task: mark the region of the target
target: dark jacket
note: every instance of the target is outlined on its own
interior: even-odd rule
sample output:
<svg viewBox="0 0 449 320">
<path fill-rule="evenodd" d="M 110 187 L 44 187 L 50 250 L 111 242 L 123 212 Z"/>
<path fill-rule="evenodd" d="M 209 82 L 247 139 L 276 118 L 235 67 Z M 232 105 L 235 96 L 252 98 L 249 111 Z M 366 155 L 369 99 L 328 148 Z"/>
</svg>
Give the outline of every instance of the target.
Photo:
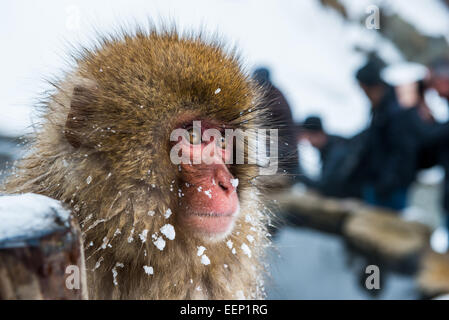
<svg viewBox="0 0 449 320">
<path fill-rule="evenodd" d="M 363 180 L 364 184 L 372 186 L 378 194 L 388 194 L 400 186 L 397 174 L 397 169 L 400 164 L 401 158 L 400 151 L 397 147 L 398 140 L 391 135 L 394 118 L 401 110 L 399 106 L 393 89 L 389 88 L 380 103 L 373 109 L 371 122 L 364 134 L 363 143 L 364 147 L 358 169 L 359 179 Z"/>
<path fill-rule="evenodd" d="M 306 178 L 301 179 L 303 183 L 326 196 L 342 198 L 359 198 L 361 188 L 355 176 L 355 169 L 359 161 L 360 140 L 359 136 L 349 139 L 333 135 L 328 135 L 328 140 L 325 146 L 319 150 L 322 166 L 320 180 L 314 180 Z"/>
<path fill-rule="evenodd" d="M 368 158 L 366 160 L 369 164 L 368 168 L 371 170 L 367 176 L 367 181 L 372 183 L 378 195 L 384 195 L 399 189 L 407 189 L 414 181 L 418 170 L 433 166 L 438 162 L 443 164 L 447 162 L 444 150 L 449 140 L 449 126 L 426 121 L 421 117 L 418 107 L 404 109 L 399 107 L 393 96 L 387 97 L 390 101 L 386 100 L 383 107 L 386 111 L 379 117 L 373 116 L 373 121 L 369 129 Z"/>
<path fill-rule="evenodd" d="M 448 215 L 449 213 L 449 140 L 447 140 L 447 144 L 448 144 L 445 148 L 441 150 L 440 158 L 440 162 L 443 167 L 444 167 L 445 171 L 445 177 L 443 189 L 443 207 Z"/>
<path fill-rule="evenodd" d="M 436 163 L 432 163 L 432 165 L 437 164 L 441 165 L 445 171 L 445 178 L 443 188 L 443 207 L 448 214 L 449 212 L 449 122 L 444 123 L 435 124 L 432 128 L 426 135 L 425 139 L 424 144 L 426 151 L 432 155 L 431 160 L 436 159 Z"/>
<path fill-rule="evenodd" d="M 397 158 L 397 162 L 395 165 L 397 169 L 396 173 L 398 186 L 407 188 L 415 179 L 418 170 L 426 167 L 430 167 L 436 160 L 436 156 L 431 153 L 431 150 L 426 150 L 429 141 L 433 140 L 439 129 L 435 123 L 426 121 L 420 116 L 418 107 L 411 108 L 402 110 L 393 116 L 390 128 L 390 138 L 395 149 L 395 154 Z"/>
<path fill-rule="evenodd" d="M 322 166 L 321 171 L 321 180 L 327 181 L 333 178 L 334 174 L 338 169 L 338 165 L 347 152 L 346 144 L 348 140 L 342 137 L 334 135 L 327 135 L 328 140 L 325 146 L 319 150 L 321 161 Z"/>
<path fill-rule="evenodd" d="M 345 175 L 341 168 L 348 155 L 348 139 L 338 136 L 332 135 L 328 135 L 328 140 L 325 146 L 319 150 L 322 166 L 320 179 L 316 184 L 317 189 L 324 195 L 335 197 L 345 197 L 350 196 L 347 192 Z"/>
</svg>

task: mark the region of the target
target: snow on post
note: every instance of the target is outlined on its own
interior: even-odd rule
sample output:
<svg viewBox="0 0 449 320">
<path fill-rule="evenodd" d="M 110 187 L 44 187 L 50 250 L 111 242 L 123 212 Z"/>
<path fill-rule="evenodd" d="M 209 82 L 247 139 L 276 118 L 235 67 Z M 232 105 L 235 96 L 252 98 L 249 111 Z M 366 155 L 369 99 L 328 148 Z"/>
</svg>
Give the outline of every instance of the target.
<svg viewBox="0 0 449 320">
<path fill-rule="evenodd" d="M 0 299 L 87 299 L 87 291 L 84 260 L 80 229 L 72 219 L 69 211 L 63 208 L 60 202 L 44 196 L 35 194 L 24 194 L 20 195 L 0 195 Z"/>
</svg>

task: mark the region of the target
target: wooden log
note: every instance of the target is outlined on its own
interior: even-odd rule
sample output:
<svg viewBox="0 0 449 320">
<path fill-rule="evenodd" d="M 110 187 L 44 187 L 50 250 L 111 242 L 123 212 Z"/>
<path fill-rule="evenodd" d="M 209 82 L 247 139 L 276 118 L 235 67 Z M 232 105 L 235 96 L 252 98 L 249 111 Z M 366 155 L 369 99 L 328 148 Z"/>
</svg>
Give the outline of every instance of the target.
<svg viewBox="0 0 449 320">
<path fill-rule="evenodd" d="M 433 252 L 429 252 L 424 255 L 420 269 L 417 278 L 418 286 L 424 297 L 429 298 L 433 298 L 442 295 L 449 295 L 449 254 L 440 254 Z"/>
<path fill-rule="evenodd" d="M 304 193 L 292 191 L 274 195 L 274 199 L 278 202 L 282 214 L 288 215 L 283 218 L 293 222 L 293 224 L 326 232 L 336 234 L 342 234 L 342 229 L 345 221 L 348 216 L 362 209 L 362 205 L 358 201 L 352 200 L 339 200 L 330 198 L 326 198 L 310 192 Z"/>
<path fill-rule="evenodd" d="M 415 273 L 418 269 L 422 254 L 429 249 L 429 242 L 431 231 L 428 227 L 420 223 L 405 221 L 396 215 L 379 211 L 372 210 L 367 211 L 363 214 L 352 215 L 345 224 L 343 230 L 343 234 L 349 247 L 367 256 L 374 261 L 379 261 L 394 270 L 404 273 Z"/>
<path fill-rule="evenodd" d="M 369 259 L 399 272 L 408 274 L 415 273 L 418 269 L 422 255 L 429 248 L 430 228 L 418 222 L 405 221 L 396 212 L 366 205 L 356 200 L 346 200 L 326 198 L 314 193 L 307 192 L 303 193 L 291 191 L 272 196 L 279 204 L 282 214 L 295 225 L 335 234 L 343 236 L 345 241 L 349 248 L 363 255 Z"/>
<path fill-rule="evenodd" d="M 37 194 L 25 194 L 23 195 L 0 195 L 0 300 L 8 299 L 87 299 L 87 290 L 83 250 L 80 229 L 70 216 L 70 212 L 66 210 L 55 200 Z"/>
</svg>

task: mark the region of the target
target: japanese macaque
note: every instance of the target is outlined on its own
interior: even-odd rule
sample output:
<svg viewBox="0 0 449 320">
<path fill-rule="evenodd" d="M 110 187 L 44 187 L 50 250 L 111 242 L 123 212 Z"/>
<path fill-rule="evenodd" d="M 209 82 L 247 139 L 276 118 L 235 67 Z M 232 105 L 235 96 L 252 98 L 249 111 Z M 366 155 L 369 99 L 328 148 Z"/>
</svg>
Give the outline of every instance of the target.
<svg viewBox="0 0 449 320">
<path fill-rule="evenodd" d="M 55 90 L 44 102 L 42 121 L 34 134 L 29 152 L 18 164 L 4 187 L 7 193 L 32 192 L 49 196 L 62 201 L 70 206 L 83 231 L 90 299 L 256 299 L 264 297 L 263 282 L 265 270 L 263 260 L 264 250 L 269 243 L 266 227 L 268 215 L 258 179 L 259 169 L 256 164 L 232 164 L 232 152 L 223 148 L 224 139 L 216 136 L 205 141 L 193 128 L 193 121 L 199 123 L 200 133 L 212 128 L 222 136 L 227 129 L 247 130 L 264 126 L 265 117 L 258 88 L 243 69 L 234 52 L 201 36 L 182 36 L 175 30 L 152 28 L 150 30 L 105 37 L 92 49 L 83 49 L 75 56 L 75 67 L 55 84 Z M 170 156 L 174 146 L 190 154 L 191 163 L 174 164 Z M 194 160 L 208 146 L 213 164 L 198 163 Z M 187 135 L 170 139 L 175 129 L 184 129 Z"/>
</svg>

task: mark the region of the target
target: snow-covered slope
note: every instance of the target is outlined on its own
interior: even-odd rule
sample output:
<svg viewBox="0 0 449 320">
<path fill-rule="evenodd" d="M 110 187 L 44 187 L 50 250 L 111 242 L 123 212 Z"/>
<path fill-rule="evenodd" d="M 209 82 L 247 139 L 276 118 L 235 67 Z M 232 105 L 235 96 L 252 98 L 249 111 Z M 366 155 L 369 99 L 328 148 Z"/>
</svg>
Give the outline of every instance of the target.
<svg viewBox="0 0 449 320">
<path fill-rule="evenodd" d="M 5 2 L 0 13 L 0 41 L 8 44 L 7 50 L 0 51 L 0 67 L 2 71 L 0 82 L 0 134 L 14 136 L 25 131 L 31 122 L 30 108 L 39 92 L 47 88 L 41 78 L 56 74 L 64 66 L 64 53 L 68 52 L 65 43 L 86 43 L 88 38 L 93 36 L 92 26 L 101 31 L 111 30 L 119 21 L 126 22 L 134 21 L 145 22 L 148 17 L 160 18 L 171 17 L 183 28 L 196 27 L 203 25 L 209 30 L 216 30 L 239 46 L 250 68 L 263 64 L 272 68 L 274 80 L 285 92 L 294 109 L 294 116 L 298 121 L 311 112 L 323 115 L 326 124 L 332 131 L 348 135 L 363 127 L 368 117 L 366 101 L 353 79 L 353 72 L 362 61 L 362 57 L 353 51 L 353 45 L 385 47 L 382 51 L 389 57 L 399 58 L 393 47 L 381 40 L 375 32 L 368 30 L 357 24 L 346 23 L 334 10 L 324 8 L 315 0 L 292 1 L 220 0 L 215 1 L 199 0 L 190 1 L 174 0 L 145 1 L 141 0 L 127 1 L 82 1 Z"/>
<path fill-rule="evenodd" d="M 57 1 L 42 0 L 38 2 L 12 1 L 4 3 L 0 16 L 0 41 L 8 44 L 7 50 L 0 50 L 0 135 L 16 136 L 30 129 L 33 118 L 31 107 L 39 93 L 48 88 L 42 78 L 56 74 L 66 66 L 64 56 L 70 51 L 67 44 L 89 44 L 88 39 L 94 36 L 94 28 L 102 32 L 109 32 L 120 23 L 146 23 L 149 17 L 166 20 L 170 18 L 182 29 L 198 28 L 202 26 L 207 30 L 216 31 L 238 46 L 250 70 L 259 65 L 265 65 L 271 68 L 274 82 L 281 88 L 292 106 L 294 118 L 298 121 L 311 114 L 322 115 L 325 128 L 333 133 L 349 136 L 364 128 L 369 118 L 368 102 L 354 79 L 354 73 L 363 62 L 363 56 L 354 50 L 355 46 L 367 49 L 376 48 L 384 59 L 391 62 L 401 60 L 401 55 L 391 43 L 383 39 L 376 31 L 367 29 L 358 22 L 347 22 L 336 11 L 322 6 L 318 0 L 214 0 L 156 0 L 150 1 L 138 0 L 96 1 L 82 0 L 75 2 L 67 0 Z M 411 1 L 397 1 L 391 9 L 428 31 L 444 33 L 444 28 L 448 21 L 437 0 L 425 1 L 430 4 L 423 9 L 419 0 Z M 379 1 L 355 0 L 344 0 L 350 19 L 356 20 L 363 18 L 369 5 Z M 316 168 L 316 154 L 306 146 L 300 146 L 307 158 L 303 160 L 305 166 Z M 447 118 L 447 107 L 433 94 L 439 120 Z M 423 19 L 416 15 L 413 8 L 421 8 L 430 19 Z"/>
<path fill-rule="evenodd" d="M 424 34 L 432 36 L 442 36 L 449 37 L 449 11 L 442 2 L 442 0 L 396 0 L 392 1 L 376 0 L 340 0 L 345 6 L 351 18 L 358 18 L 366 14 L 366 8 L 371 5 L 381 5 L 390 13 L 397 14 L 417 28 Z"/>
</svg>

